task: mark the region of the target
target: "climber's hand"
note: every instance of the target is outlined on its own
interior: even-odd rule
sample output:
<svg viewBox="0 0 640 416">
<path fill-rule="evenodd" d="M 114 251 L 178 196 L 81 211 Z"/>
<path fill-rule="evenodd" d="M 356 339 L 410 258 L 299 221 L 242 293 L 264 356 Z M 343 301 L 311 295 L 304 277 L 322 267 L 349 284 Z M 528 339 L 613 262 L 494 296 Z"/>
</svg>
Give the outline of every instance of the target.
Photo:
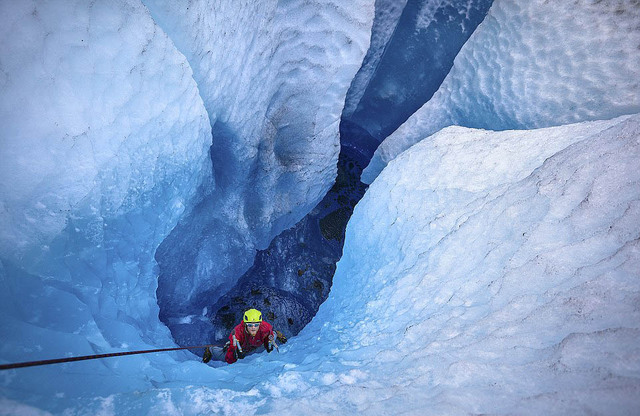
<svg viewBox="0 0 640 416">
<path fill-rule="evenodd" d="M 287 342 L 287 338 L 279 331 L 275 331 L 276 333 L 276 337 L 279 342 L 283 344 Z"/>
<path fill-rule="evenodd" d="M 271 341 L 273 340 L 273 337 L 271 336 L 270 335 L 269 339 L 265 339 L 263 344 L 266 351 L 269 353 L 273 350 L 273 345 Z"/>
</svg>

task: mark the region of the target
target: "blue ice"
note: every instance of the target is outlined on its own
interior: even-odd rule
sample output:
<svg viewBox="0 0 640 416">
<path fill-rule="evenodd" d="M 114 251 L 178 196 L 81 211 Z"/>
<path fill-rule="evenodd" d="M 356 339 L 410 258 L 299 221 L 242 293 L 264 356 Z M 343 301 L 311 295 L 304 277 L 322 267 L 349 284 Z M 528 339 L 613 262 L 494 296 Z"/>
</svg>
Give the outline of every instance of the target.
<svg viewBox="0 0 640 416">
<path fill-rule="evenodd" d="M 160 319 L 173 318 L 194 341 L 207 327 L 212 305 L 193 301 L 201 297 L 225 299 L 218 288 L 231 286 L 255 265 L 271 263 L 265 252 L 283 230 L 298 245 L 309 240 L 300 230 L 337 179 L 342 111 L 359 121 L 346 128 L 383 141 L 374 158 L 377 167 L 343 234 L 328 227 L 322 235 L 343 238 L 342 254 L 325 299 L 307 325 L 278 352 L 255 354 L 233 365 L 205 365 L 188 352 L 163 353 L 0 371 L 0 414 L 407 414 L 633 414 L 640 406 L 640 318 L 636 302 L 640 295 L 640 162 L 639 11 L 632 1 L 575 3 L 495 0 L 480 25 L 455 42 L 461 50 L 437 78 L 420 85 L 406 73 L 392 71 L 395 56 L 425 33 L 435 34 L 441 18 L 457 23 L 479 12 L 481 2 L 408 1 L 394 7 L 387 1 L 244 2 L 243 6 L 215 0 L 175 3 L 132 0 L 102 1 L 0 2 L 0 125 L 0 363 L 175 346 L 177 337 Z M 278 290 L 303 290 L 291 280 L 312 270 L 280 263 L 261 269 Z M 367 159 L 376 146 L 347 141 L 344 147 Z M 424 104 L 393 101 L 413 88 L 422 90 Z M 389 84 L 393 106 L 368 111 Z M 359 71 L 366 55 L 379 61 L 378 70 Z M 404 33 L 403 18 L 419 29 Z"/>
</svg>

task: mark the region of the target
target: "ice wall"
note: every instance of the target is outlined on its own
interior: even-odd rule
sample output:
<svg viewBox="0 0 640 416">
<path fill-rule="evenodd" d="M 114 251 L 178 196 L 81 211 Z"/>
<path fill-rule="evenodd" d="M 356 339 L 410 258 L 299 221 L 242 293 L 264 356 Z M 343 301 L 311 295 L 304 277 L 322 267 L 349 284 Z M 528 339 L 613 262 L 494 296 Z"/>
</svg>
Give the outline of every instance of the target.
<svg viewBox="0 0 640 416">
<path fill-rule="evenodd" d="M 449 125 L 459 125 L 497 130 L 520 128 L 536 128 L 589 120 L 605 119 L 640 111 L 640 56 L 637 47 L 640 42 L 640 10 L 633 0 L 598 2 L 585 0 L 566 2 L 496 0 L 487 16 L 457 56 L 452 69 L 436 94 L 379 147 L 370 164 L 363 174 L 363 180 L 370 184 L 387 162 L 416 142 Z"/>
<path fill-rule="evenodd" d="M 377 68 L 384 54 L 385 48 L 392 36 L 408 0 L 376 0 L 375 5 L 375 16 L 371 32 L 371 38 L 370 45 L 361 67 L 353 79 L 346 100 L 343 115 L 347 117 L 352 115 L 363 96 L 369 83 Z"/>
<path fill-rule="evenodd" d="M 371 50 L 358 76 L 354 81 L 353 93 L 348 97 L 343 119 L 363 128 L 380 143 L 433 95 L 453 65 L 453 60 L 462 46 L 485 16 L 493 0 L 408 0 L 387 43 L 383 45 L 382 51 Z M 385 20 L 395 16 L 395 9 L 388 7 L 389 12 L 379 14 L 381 37 L 386 35 L 388 30 Z M 366 87 L 361 86 L 365 81 Z"/>
<path fill-rule="evenodd" d="M 372 0 L 361 0 L 347 3 L 331 0 L 317 0 L 309 2 L 248 1 L 234 2 L 207 0 L 186 4 L 145 0 L 154 18 L 190 61 L 214 130 L 212 155 L 218 188 L 216 196 L 224 210 L 230 207 L 237 213 L 232 223 L 246 223 L 245 228 L 264 247 L 275 234 L 298 221 L 323 197 L 335 178 L 339 146 L 338 125 L 347 89 L 368 48 L 373 8 Z"/>
<path fill-rule="evenodd" d="M 182 315 L 192 313 L 190 304 L 195 297 L 204 296 L 213 302 L 225 293 L 252 264 L 256 249 L 265 249 L 274 236 L 295 224 L 320 201 L 335 179 L 339 148 L 338 125 L 348 87 L 368 48 L 373 9 L 373 0 L 349 2 L 322 0 L 306 2 L 251 1 L 231 2 L 226 1 L 168 2 L 144 0 L 152 15 L 190 62 L 213 127 L 213 144 L 211 149 L 216 187 L 180 225 L 159 249 L 157 257 L 161 270 L 158 295 L 163 313 Z"/>
<path fill-rule="evenodd" d="M 154 252 L 188 206 L 198 186 L 202 185 L 212 170 L 208 152 L 211 140 L 210 123 L 186 59 L 153 21 L 146 8 L 137 1 L 0 1 L 0 359 L 3 363 L 96 353 L 138 347 L 173 346 L 169 332 L 157 319 L 158 307 L 153 294 L 156 287 Z M 91 392 L 99 386 L 122 386 L 123 389 L 148 383 L 148 378 L 161 372 L 149 366 L 149 358 L 134 358 L 126 368 L 116 369 L 105 363 L 89 363 L 75 377 L 54 366 L 17 374 L 0 374 L 0 386 L 55 399 L 57 392 Z M 140 374 L 125 388 L 118 376 Z"/>
</svg>

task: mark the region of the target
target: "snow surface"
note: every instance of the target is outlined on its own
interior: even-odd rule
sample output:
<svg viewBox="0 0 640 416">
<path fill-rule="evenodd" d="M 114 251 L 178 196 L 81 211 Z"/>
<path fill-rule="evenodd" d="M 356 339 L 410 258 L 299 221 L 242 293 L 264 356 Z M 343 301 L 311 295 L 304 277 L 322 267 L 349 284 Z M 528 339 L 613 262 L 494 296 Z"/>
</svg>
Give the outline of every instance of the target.
<svg viewBox="0 0 640 416">
<path fill-rule="evenodd" d="M 455 125 L 496 130 L 537 128 L 590 120 L 605 119 L 640 111 L 640 54 L 637 49 L 640 42 L 640 10 L 635 0 L 605 1 L 580 0 L 569 2 L 538 0 L 523 2 L 511 0 L 495 0 L 488 14 L 455 59 L 453 68 L 435 95 L 380 145 L 362 176 L 364 182 L 371 183 L 387 163 L 410 146 L 449 125 Z"/>
<path fill-rule="evenodd" d="M 330 295 L 310 324 L 277 353 L 253 355 L 231 366 L 215 362 L 207 367 L 182 351 L 0 371 L 0 414 L 171 414 L 481 414 L 635 414 L 640 408 L 640 114 L 616 118 L 533 130 L 492 131 L 453 127 L 437 132 L 405 126 L 407 136 L 426 138 L 395 158 L 373 183 L 353 214 Z M 178 220 L 195 211 L 195 201 L 213 191 L 209 156 L 211 111 L 189 54 L 165 35 L 148 10 L 135 0 L 85 3 L 80 1 L 14 2 L 0 1 L 0 209 L 0 363 L 175 345 L 157 316 L 154 252 Z M 554 9 L 497 0 L 491 16 L 504 12 L 531 29 L 547 23 L 557 42 L 546 43 L 541 28 L 534 43 L 520 43 L 521 36 L 507 25 L 497 40 L 516 42 L 512 48 L 469 48 L 479 54 L 475 72 L 482 75 L 484 62 L 500 63 L 497 73 L 511 69 L 509 79 L 529 85 L 526 73 L 513 57 L 533 57 L 544 86 L 566 87 L 567 94 L 547 96 L 551 105 L 580 92 L 597 98 L 569 101 L 575 108 L 560 106 L 548 114 L 532 106 L 531 123 L 565 124 L 576 118 L 607 118 L 637 111 L 637 51 L 627 48 L 637 38 L 631 1 L 577 3 L 577 10 L 555 1 Z M 575 47 L 573 63 L 594 79 L 577 88 L 571 71 L 557 73 L 559 37 Z M 482 103 L 493 102 L 496 118 L 519 105 L 498 85 L 490 101 L 469 101 L 467 116 L 488 114 Z M 590 31 L 603 50 L 579 53 L 593 22 L 605 27 L 609 38 Z M 613 3 L 621 13 L 596 14 Z M 539 58 L 534 51 L 548 49 L 551 55 Z"/>
</svg>

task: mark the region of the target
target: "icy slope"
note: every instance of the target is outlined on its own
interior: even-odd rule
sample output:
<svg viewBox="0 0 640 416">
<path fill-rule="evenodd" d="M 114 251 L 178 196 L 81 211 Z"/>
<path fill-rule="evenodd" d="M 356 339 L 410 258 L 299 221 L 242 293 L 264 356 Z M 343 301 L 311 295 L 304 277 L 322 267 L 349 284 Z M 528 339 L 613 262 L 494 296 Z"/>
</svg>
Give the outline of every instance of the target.
<svg viewBox="0 0 640 416">
<path fill-rule="evenodd" d="M 640 405 L 640 312 L 637 307 L 640 288 L 640 116 L 529 131 L 492 132 L 451 127 L 410 148 L 385 169 L 356 208 L 348 227 L 345 253 L 338 266 L 331 294 L 312 322 L 291 345 L 287 354 L 299 356 L 276 381 L 263 384 L 269 395 L 286 394 L 288 398 L 275 400 L 274 413 L 284 412 L 290 401 L 299 400 L 298 410 L 316 414 L 333 411 L 426 414 L 499 413 L 536 414 L 632 414 Z"/>
<path fill-rule="evenodd" d="M 485 18 L 455 59 L 453 67 L 436 95 L 381 144 L 363 175 L 363 180 L 370 183 L 390 160 L 414 143 L 449 125 L 459 125 L 497 130 L 547 127 L 574 122 L 609 118 L 640 111 L 640 53 L 637 48 L 640 43 L 640 9 L 633 0 L 595 2 L 586 0 L 568 2 L 535 0 L 526 2 L 511 0 L 496 0 Z"/>
</svg>

